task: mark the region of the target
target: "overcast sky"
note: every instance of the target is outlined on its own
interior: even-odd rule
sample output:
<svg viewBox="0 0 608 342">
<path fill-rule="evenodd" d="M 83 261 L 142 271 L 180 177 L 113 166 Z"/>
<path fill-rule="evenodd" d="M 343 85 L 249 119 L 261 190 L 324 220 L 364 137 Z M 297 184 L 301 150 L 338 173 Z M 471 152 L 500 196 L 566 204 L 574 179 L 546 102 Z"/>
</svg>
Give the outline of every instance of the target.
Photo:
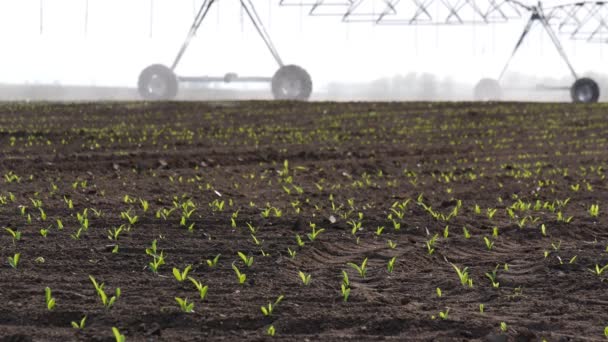
<svg viewBox="0 0 608 342">
<path fill-rule="evenodd" d="M 141 69 L 152 63 L 171 63 L 190 25 L 200 0 L 89 0 L 88 30 L 85 35 L 85 0 L 43 0 L 42 35 L 40 31 L 40 0 L 0 0 L 0 39 L 2 46 L 0 61 L 0 82 L 60 82 L 65 84 L 134 85 Z M 414 72 L 429 72 L 438 76 L 473 82 L 481 77 L 494 77 L 498 75 L 525 23 L 524 19 L 511 21 L 507 24 L 439 27 L 376 26 L 358 23 L 344 24 L 336 17 L 308 17 L 305 9 L 278 6 L 279 0 L 255 0 L 259 12 L 267 26 L 280 53 L 286 63 L 297 63 L 309 70 L 317 84 L 333 81 L 364 81 L 384 76 Z M 222 75 L 229 71 L 243 75 L 270 75 L 276 70 L 276 65 L 248 21 L 242 23 L 238 1 L 220 0 L 201 29 L 177 71 L 182 75 Z M 540 27 L 536 27 L 509 70 L 541 76 L 567 77 L 568 71 Z M 607 51 L 604 45 L 570 41 L 564 38 L 564 47 L 579 73 L 590 71 L 605 72 Z"/>
</svg>

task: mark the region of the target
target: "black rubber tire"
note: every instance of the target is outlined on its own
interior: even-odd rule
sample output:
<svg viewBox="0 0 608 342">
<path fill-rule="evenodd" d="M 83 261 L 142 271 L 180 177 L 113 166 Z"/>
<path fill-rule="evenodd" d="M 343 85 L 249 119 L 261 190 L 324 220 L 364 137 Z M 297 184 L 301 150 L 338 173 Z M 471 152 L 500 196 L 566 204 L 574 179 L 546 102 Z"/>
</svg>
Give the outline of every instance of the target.
<svg viewBox="0 0 608 342">
<path fill-rule="evenodd" d="M 138 90 L 140 95 L 143 99 L 152 101 L 171 100 L 176 97 L 178 90 L 178 82 L 177 77 L 171 69 L 161 64 L 154 64 L 144 69 L 141 73 L 138 80 Z"/>
<path fill-rule="evenodd" d="M 485 78 L 480 80 L 477 84 L 474 89 L 474 97 L 475 101 L 497 101 L 501 100 L 502 96 L 502 88 L 497 80 L 488 78 Z"/>
<path fill-rule="evenodd" d="M 280 68 L 274 75 L 272 79 L 271 86 L 273 97 L 277 100 L 288 100 L 307 101 L 310 97 L 313 87 L 312 81 L 310 76 L 306 70 L 296 65 L 287 65 Z"/>
<path fill-rule="evenodd" d="M 571 98 L 574 103 L 594 103 L 598 102 L 600 94 L 600 90 L 598 85 L 595 81 L 590 78 L 582 78 L 575 81 L 571 88 Z"/>
</svg>

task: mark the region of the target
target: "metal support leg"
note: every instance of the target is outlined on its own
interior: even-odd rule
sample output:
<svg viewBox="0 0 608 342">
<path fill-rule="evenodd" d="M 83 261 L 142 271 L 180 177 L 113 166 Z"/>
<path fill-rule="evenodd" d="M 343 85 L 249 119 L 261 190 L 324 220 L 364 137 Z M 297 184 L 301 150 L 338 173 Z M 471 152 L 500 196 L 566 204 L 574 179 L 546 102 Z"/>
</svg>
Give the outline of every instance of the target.
<svg viewBox="0 0 608 342">
<path fill-rule="evenodd" d="M 284 64 L 279 54 L 263 24 L 251 0 L 240 0 L 242 8 L 244 9 L 261 38 L 262 38 L 268 49 L 279 66 L 283 68 Z"/>
<path fill-rule="evenodd" d="M 196 16 L 193 22 L 186 38 L 173 63 L 170 69 L 174 71 L 177 66 L 181 60 L 190 43 L 192 39 L 195 35 L 208 13 L 213 4 L 217 1 L 215 0 L 205 0 L 201 6 L 199 11 Z"/>
<path fill-rule="evenodd" d="M 558 52 L 568 67 L 571 73 L 575 80 L 578 80 L 578 76 L 576 72 L 570 62 L 567 56 L 559 39 L 549 24 L 546 16 L 542 13 L 542 9 L 540 9 L 541 13 L 539 19 L 541 23 L 550 37 L 552 41 Z"/>
<path fill-rule="evenodd" d="M 268 49 L 279 66 L 283 68 L 284 64 L 271 40 L 269 35 L 264 26 L 251 0 L 240 0 L 241 6 L 253 24 L 256 30 L 266 45 Z M 206 17 L 213 4 L 217 2 L 217 0 L 205 0 L 201 6 L 193 22 L 186 38 L 173 63 L 170 70 L 174 70 L 176 68 L 190 44 L 192 39 L 196 34 L 202 23 Z"/>
<path fill-rule="evenodd" d="M 533 12 L 524 29 L 521 36 L 516 44 L 511 56 L 509 58 L 500 75 L 498 80 L 500 81 L 504 75 L 512 59 L 518 50 L 531 29 L 535 21 L 539 21 L 549 36 L 553 44 L 566 64 L 575 80 L 578 79 L 578 75 L 571 64 L 558 37 L 552 29 L 546 17 L 542 11 L 541 7 L 532 8 Z"/>
<path fill-rule="evenodd" d="M 534 23 L 538 18 L 537 17 L 537 13 L 533 13 L 527 23 L 518 41 L 515 46 L 513 51 L 502 70 L 498 79 L 498 81 L 500 81 L 504 75 L 510 63 L 526 37 L 530 31 Z"/>
</svg>

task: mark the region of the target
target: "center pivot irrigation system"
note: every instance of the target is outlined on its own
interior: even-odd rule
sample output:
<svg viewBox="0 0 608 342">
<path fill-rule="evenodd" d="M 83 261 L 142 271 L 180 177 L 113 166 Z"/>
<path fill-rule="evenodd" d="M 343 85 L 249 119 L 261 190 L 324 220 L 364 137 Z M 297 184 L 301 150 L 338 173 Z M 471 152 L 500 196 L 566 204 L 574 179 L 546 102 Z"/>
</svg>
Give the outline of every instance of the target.
<svg viewBox="0 0 608 342">
<path fill-rule="evenodd" d="M 608 16 L 608 2 L 598 1 L 583 1 L 574 3 L 545 6 L 540 2 L 534 5 L 528 5 L 516 0 L 280 0 L 280 6 L 297 6 L 307 8 L 310 16 L 337 16 L 344 22 L 370 22 L 380 25 L 465 25 L 503 23 L 529 15 L 523 31 L 502 71 L 497 79 L 482 79 L 475 87 L 474 93 L 476 100 L 499 100 L 502 95 L 501 80 L 511 61 L 534 26 L 538 23 L 545 31 L 574 78 L 574 83 L 569 87 L 559 87 L 554 89 L 570 90 L 572 102 L 590 103 L 599 101 L 599 85 L 592 79 L 579 77 L 562 46 L 559 35 L 564 33 L 571 39 L 603 43 L 608 42 L 608 25 L 605 20 Z M 171 66 L 156 64 L 144 69 L 139 78 L 138 87 L 140 93 L 146 100 L 173 99 L 177 94 L 180 82 L 270 82 L 274 99 L 307 100 L 312 93 L 312 83 L 310 75 L 301 67 L 294 65 L 285 65 L 280 57 L 251 0 L 239 0 L 243 9 L 280 68 L 272 77 L 240 77 L 231 72 L 222 77 L 182 77 L 175 74 L 175 70 L 212 6 L 219 0 L 204 0 L 192 24 L 185 41 Z"/>
</svg>

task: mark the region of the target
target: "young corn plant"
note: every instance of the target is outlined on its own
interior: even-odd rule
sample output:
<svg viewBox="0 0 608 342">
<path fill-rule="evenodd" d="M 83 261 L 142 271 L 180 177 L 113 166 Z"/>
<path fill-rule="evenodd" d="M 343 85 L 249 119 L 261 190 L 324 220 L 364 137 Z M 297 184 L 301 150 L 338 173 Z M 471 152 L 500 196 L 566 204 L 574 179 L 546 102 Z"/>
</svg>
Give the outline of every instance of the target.
<svg viewBox="0 0 608 342">
<path fill-rule="evenodd" d="M 599 215 L 599 205 L 597 204 L 593 204 L 589 209 L 589 211 L 588 211 L 591 217 L 598 217 Z"/>
<path fill-rule="evenodd" d="M 499 288 L 500 285 L 497 280 L 497 271 L 499 267 L 497 264 L 493 271 L 484 274 L 490 279 L 493 288 Z"/>
<path fill-rule="evenodd" d="M 8 261 L 9 265 L 14 269 L 17 269 L 19 263 L 20 257 L 20 253 L 16 253 L 15 255 L 11 257 L 11 256 L 8 257 Z"/>
<path fill-rule="evenodd" d="M 239 257 L 248 268 L 252 266 L 254 259 L 254 257 L 252 256 L 248 256 L 243 253 L 239 251 L 237 253 Z"/>
<path fill-rule="evenodd" d="M 322 228 L 318 229 L 316 229 L 316 225 L 312 224 L 311 223 L 312 232 L 307 234 L 307 236 L 311 242 L 313 242 L 317 239 L 318 235 L 324 231 L 326 230 Z"/>
<path fill-rule="evenodd" d="M 492 250 L 493 246 L 494 248 L 494 243 L 490 238 L 486 237 L 484 237 L 484 239 L 485 245 L 488 250 Z"/>
<path fill-rule="evenodd" d="M 190 271 L 192 267 L 192 265 L 187 265 L 183 271 L 181 271 L 177 268 L 173 268 L 172 272 L 173 272 L 174 277 L 178 282 L 182 282 L 186 280 L 188 278 L 188 274 Z"/>
<path fill-rule="evenodd" d="M 397 243 L 396 243 L 391 240 L 387 240 L 387 245 L 390 247 L 388 248 L 395 249 L 397 245 Z"/>
<path fill-rule="evenodd" d="M 307 274 L 301 271 L 298 272 L 299 277 L 301 280 L 303 284 L 303 285 L 307 286 L 310 284 L 311 280 L 311 274 Z"/>
<path fill-rule="evenodd" d="M 81 330 L 85 328 L 85 327 L 87 316 L 85 315 L 80 321 L 76 322 L 77 321 L 73 321 L 72 320 L 71 325 L 74 329 L 78 329 Z"/>
<path fill-rule="evenodd" d="M 350 284 L 348 275 L 346 271 L 342 270 L 342 275 L 343 277 L 341 285 L 341 292 L 343 299 L 344 302 L 347 302 L 350 294 Z"/>
<path fill-rule="evenodd" d="M 116 342 L 126 342 L 126 338 L 125 335 L 121 334 L 119 330 L 115 327 L 112 327 L 112 329 Z"/>
<path fill-rule="evenodd" d="M 179 297 L 175 297 L 175 299 L 179 306 L 182 312 L 189 313 L 193 313 L 194 311 L 194 302 L 188 302 L 188 300 L 187 298 L 183 299 Z"/>
<path fill-rule="evenodd" d="M 154 254 L 152 255 L 153 259 L 148 265 L 154 274 L 158 274 L 158 270 L 161 266 L 165 264 L 165 258 L 164 251 L 162 251 L 158 254 Z"/>
<path fill-rule="evenodd" d="M 387 271 L 390 273 L 392 273 L 394 268 L 394 263 L 395 265 L 396 259 L 397 257 L 395 256 L 388 261 L 387 266 Z"/>
<path fill-rule="evenodd" d="M 601 267 L 597 264 L 596 264 L 594 269 L 587 269 L 590 271 L 594 274 L 598 276 L 601 276 L 606 269 L 608 269 L 608 264 L 602 267 Z"/>
<path fill-rule="evenodd" d="M 17 230 L 14 230 L 10 228 L 3 228 L 11 235 L 12 239 L 13 245 L 16 245 L 16 242 L 20 240 L 21 238 L 21 232 Z"/>
<path fill-rule="evenodd" d="M 218 254 L 212 259 L 207 259 L 206 262 L 209 267 L 212 268 L 216 266 L 218 262 L 221 255 L 222 254 Z"/>
<path fill-rule="evenodd" d="M 241 286 L 242 285 L 245 283 L 246 279 L 246 274 L 240 272 L 240 271 L 236 265 L 232 263 L 232 267 L 237 277 L 238 282 Z"/>
<path fill-rule="evenodd" d="M 439 234 L 435 234 L 431 239 L 426 241 L 426 246 L 428 255 L 432 255 L 434 253 L 435 249 L 435 245 L 437 240 L 439 236 Z"/>
<path fill-rule="evenodd" d="M 121 292 L 120 288 L 116 288 L 115 291 L 115 295 L 111 297 L 108 297 L 104 290 L 104 283 L 98 284 L 94 277 L 90 275 L 89 276 L 89 277 L 94 286 L 97 293 L 101 301 L 103 306 L 107 309 L 110 309 L 114 304 L 117 299 L 119 299 Z"/>
<path fill-rule="evenodd" d="M 291 259 L 295 259 L 297 252 L 296 250 L 292 250 L 292 249 L 288 247 L 288 253 Z"/>
<path fill-rule="evenodd" d="M 200 297 L 201 300 L 204 300 L 206 297 L 208 291 L 208 287 L 207 285 L 203 285 L 202 283 L 191 277 L 188 277 L 188 278 L 196 288 L 198 290 Z"/>
<path fill-rule="evenodd" d="M 456 265 L 452 264 L 451 265 L 457 273 L 459 279 L 462 285 L 466 287 L 467 286 L 471 288 L 473 287 L 473 282 L 472 278 L 470 278 L 468 271 L 468 267 L 464 267 L 463 269 L 458 268 Z"/>
<path fill-rule="evenodd" d="M 47 310 L 51 311 L 55 308 L 56 302 L 55 298 L 52 297 L 51 289 L 48 287 L 46 287 L 45 290 L 45 296 L 46 306 Z"/>
<path fill-rule="evenodd" d="M 367 266 L 368 258 L 366 257 L 360 266 L 354 263 L 348 263 L 347 265 L 351 267 L 357 271 L 361 277 L 361 278 L 365 278 L 366 276 L 367 270 Z"/>
<path fill-rule="evenodd" d="M 263 315 L 267 317 L 272 316 L 272 314 L 276 308 L 276 307 L 284 298 L 283 294 L 282 296 L 281 294 L 275 301 L 274 303 L 268 302 L 270 303 L 266 306 L 261 306 L 261 310 L 263 314 Z"/>
</svg>

